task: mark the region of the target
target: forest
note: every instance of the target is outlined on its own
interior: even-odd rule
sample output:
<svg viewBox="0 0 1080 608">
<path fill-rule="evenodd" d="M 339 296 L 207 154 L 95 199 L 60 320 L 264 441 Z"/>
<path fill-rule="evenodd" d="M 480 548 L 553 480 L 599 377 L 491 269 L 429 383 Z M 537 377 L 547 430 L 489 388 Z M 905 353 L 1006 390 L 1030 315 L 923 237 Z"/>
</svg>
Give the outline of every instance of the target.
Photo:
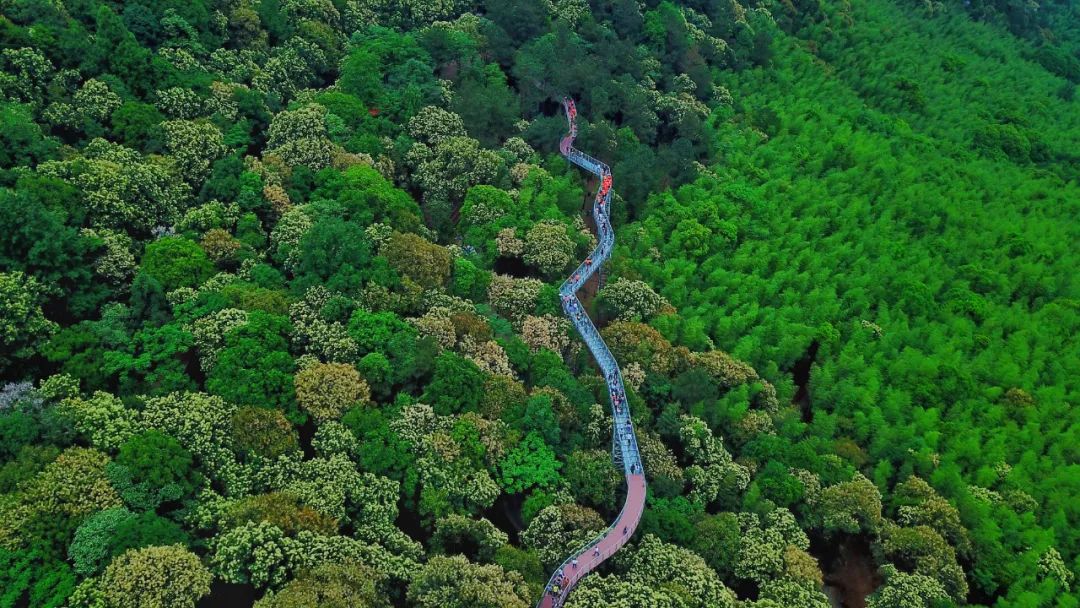
<svg viewBox="0 0 1080 608">
<path fill-rule="evenodd" d="M 147 0 L 0 0 L 0 608 L 529 608 L 539 599 L 553 568 L 617 517 L 627 488 L 611 460 L 612 413 L 603 377 L 560 309 L 558 285 L 597 242 L 587 209 L 596 186 L 558 154 L 564 94 L 578 102 L 579 148 L 612 166 L 616 243 L 604 282 L 580 293 L 620 365 L 648 482 L 647 508 L 631 543 L 575 588 L 565 608 L 1079 608 L 1080 590 L 1080 5 L 1069 0 Z"/>
</svg>

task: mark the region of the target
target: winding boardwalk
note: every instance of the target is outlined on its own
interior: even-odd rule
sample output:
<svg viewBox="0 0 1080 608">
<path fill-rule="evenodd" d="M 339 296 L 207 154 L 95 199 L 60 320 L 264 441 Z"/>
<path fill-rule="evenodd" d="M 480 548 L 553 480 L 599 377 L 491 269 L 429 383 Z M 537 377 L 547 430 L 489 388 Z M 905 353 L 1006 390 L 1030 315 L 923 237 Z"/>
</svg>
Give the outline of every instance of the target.
<svg viewBox="0 0 1080 608">
<path fill-rule="evenodd" d="M 612 176 L 609 166 L 573 148 L 573 142 L 577 134 L 576 109 L 573 100 L 564 97 L 563 102 L 569 125 L 569 133 L 561 140 L 560 151 L 569 161 L 600 178 L 601 183 L 593 203 L 592 213 L 600 236 L 598 246 L 560 287 L 563 310 L 585 342 L 603 374 L 612 404 L 613 418 L 612 458 L 616 466 L 622 468 L 626 478 L 627 498 L 617 518 L 604 532 L 569 556 L 552 575 L 537 608 L 559 608 L 564 604 L 569 593 L 580 580 L 626 544 L 635 531 L 643 512 L 646 494 L 646 483 L 637 443 L 630 416 L 619 366 L 577 297 L 577 292 L 610 256 L 615 241 L 609 218 L 610 213 Z"/>
</svg>

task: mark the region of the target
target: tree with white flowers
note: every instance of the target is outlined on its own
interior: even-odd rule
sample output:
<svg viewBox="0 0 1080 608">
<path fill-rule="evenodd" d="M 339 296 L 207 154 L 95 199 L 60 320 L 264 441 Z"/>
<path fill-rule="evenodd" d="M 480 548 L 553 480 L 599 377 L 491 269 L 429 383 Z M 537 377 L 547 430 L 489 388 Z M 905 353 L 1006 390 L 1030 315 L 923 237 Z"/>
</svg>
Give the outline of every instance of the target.
<svg viewBox="0 0 1080 608">
<path fill-rule="evenodd" d="M 200 185 L 209 174 L 211 163 L 224 154 L 227 150 L 223 142 L 223 134 L 213 123 L 206 121 L 172 120 L 161 123 L 165 136 L 166 145 L 171 155 L 175 160 L 178 171 L 188 182 L 196 186 Z"/>
<path fill-rule="evenodd" d="M 571 504 L 549 506 L 540 511 L 532 520 L 520 538 L 526 547 L 536 550 L 544 564 L 550 567 L 561 562 L 567 554 L 596 536 L 607 525 L 598 513 L 592 509 Z"/>
<path fill-rule="evenodd" d="M 661 589 L 682 599 L 686 608 L 735 608 L 736 603 L 734 595 L 700 556 L 684 548 L 664 542 L 652 534 L 646 534 L 628 557 L 629 567 L 626 577 L 630 581 Z"/>
<path fill-rule="evenodd" d="M 153 606 L 167 606 L 181 608 L 193 608 L 199 600 L 210 592 L 211 574 L 196 555 L 181 545 L 171 545 L 132 549 L 117 557 L 106 569 L 101 581 L 101 595 L 107 606 L 118 608 L 149 608 Z"/>
<path fill-rule="evenodd" d="M 608 316 L 622 320 L 639 321 L 644 321 L 667 309 L 671 309 L 670 304 L 661 296 L 654 291 L 650 285 L 642 281 L 628 279 L 621 277 L 603 287 L 599 294 L 599 302 L 605 312 Z"/>
<path fill-rule="evenodd" d="M 331 162 L 335 147 L 328 134 L 326 123 L 327 109 L 319 104 L 308 104 L 294 110 L 285 110 L 274 116 L 269 128 L 267 153 L 278 156 L 289 167 L 302 165 L 316 171 L 328 166 Z"/>
<path fill-rule="evenodd" d="M 497 565 L 480 565 L 469 562 L 465 557 L 459 555 L 450 557 L 436 556 L 420 569 L 409 586 L 408 597 L 410 604 L 419 608 L 526 608 L 531 605 L 531 596 L 528 587 L 518 572 L 507 572 Z"/>
<path fill-rule="evenodd" d="M 407 160 L 414 169 L 413 181 L 423 191 L 425 203 L 440 201 L 455 203 L 462 201 L 469 188 L 479 184 L 495 184 L 504 170 L 504 161 L 494 152 L 481 148 L 477 140 L 462 136 L 449 136 L 432 145 L 416 144 L 409 152 Z"/>
<path fill-rule="evenodd" d="M 554 220 L 537 222 L 527 231 L 524 241 L 524 251 L 523 260 L 540 271 L 544 276 L 554 276 L 560 273 L 569 263 L 573 254 L 574 244 L 568 233 L 567 227 L 561 222 Z"/>
<path fill-rule="evenodd" d="M 896 567 L 887 563 L 881 570 L 886 582 L 868 598 L 867 608 L 936 608 L 949 604 L 949 596 L 941 584 L 931 577 L 921 574 L 911 574 L 899 571 Z"/>
<path fill-rule="evenodd" d="M 347 409 L 359 403 L 367 403 L 370 399 L 370 389 L 354 366 L 346 363 L 317 363 L 296 373 L 294 381 L 298 403 L 320 422 L 339 418 Z"/>
</svg>

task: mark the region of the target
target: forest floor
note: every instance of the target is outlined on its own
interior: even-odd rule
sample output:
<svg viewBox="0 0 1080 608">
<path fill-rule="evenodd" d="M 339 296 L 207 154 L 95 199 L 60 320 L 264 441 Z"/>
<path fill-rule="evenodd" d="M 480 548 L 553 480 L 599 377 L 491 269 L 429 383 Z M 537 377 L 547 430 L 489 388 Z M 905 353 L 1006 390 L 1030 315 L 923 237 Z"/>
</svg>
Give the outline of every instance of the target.
<svg viewBox="0 0 1080 608">
<path fill-rule="evenodd" d="M 877 571 L 869 545 L 866 539 L 857 536 L 844 538 L 839 544 L 822 544 L 819 551 L 813 551 L 821 562 L 824 572 L 824 590 L 835 608 L 866 608 L 866 598 L 883 583 Z"/>
<path fill-rule="evenodd" d="M 592 207 L 593 195 L 598 185 L 596 178 L 589 178 L 586 183 L 586 193 L 583 198 L 582 213 L 586 226 L 593 235 L 599 238 L 598 229 L 591 211 Z M 585 310 L 592 310 L 592 303 L 600 289 L 600 273 L 596 273 L 584 284 L 577 294 L 582 303 Z M 599 330 L 604 325 L 597 314 L 594 323 Z"/>
</svg>

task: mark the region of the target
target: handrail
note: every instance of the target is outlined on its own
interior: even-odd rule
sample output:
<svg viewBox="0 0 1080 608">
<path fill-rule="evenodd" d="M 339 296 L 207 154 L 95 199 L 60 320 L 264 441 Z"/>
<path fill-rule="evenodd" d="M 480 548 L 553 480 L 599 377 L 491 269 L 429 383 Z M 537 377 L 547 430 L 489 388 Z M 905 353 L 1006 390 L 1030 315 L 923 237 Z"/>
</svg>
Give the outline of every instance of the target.
<svg viewBox="0 0 1080 608">
<path fill-rule="evenodd" d="M 608 165 L 574 148 L 572 143 L 577 134 L 577 111 L 573 100 L 563 97 L 563 105 L 568 119 L 568 133 L 560 143 L 560 152 L 571 162 L 600 178 L 601 182 L 593 202 L 592 212 L 600 237 L 597 245 L 591 253 L 559 287 L 564 312 L 580 335 L 601 369 L 613 410 L 613 442 L 621 457 L 627 488 L 627 497 L 617 517 L 604 531 L 566 558 L 552 575 L 538 604 L 538 608 L 560 608 L 578 581 L 626 544 L 636 529 L 644 506 L 646 486 L 638 443 L 630 415 L 622 375 L 616 360 L 577 297 L 577 292 L 611 255 L 614 245 L 614 234 L 610 222 L 612 176 Z M 612 546 L 604 550 L 598 547 L 612 538 Z M 594 551 L 582 563 L 578 563 L 590 550 Z M 568 576 L 566 569 L 572 566 L 574 570 Z"/>
</svg>

